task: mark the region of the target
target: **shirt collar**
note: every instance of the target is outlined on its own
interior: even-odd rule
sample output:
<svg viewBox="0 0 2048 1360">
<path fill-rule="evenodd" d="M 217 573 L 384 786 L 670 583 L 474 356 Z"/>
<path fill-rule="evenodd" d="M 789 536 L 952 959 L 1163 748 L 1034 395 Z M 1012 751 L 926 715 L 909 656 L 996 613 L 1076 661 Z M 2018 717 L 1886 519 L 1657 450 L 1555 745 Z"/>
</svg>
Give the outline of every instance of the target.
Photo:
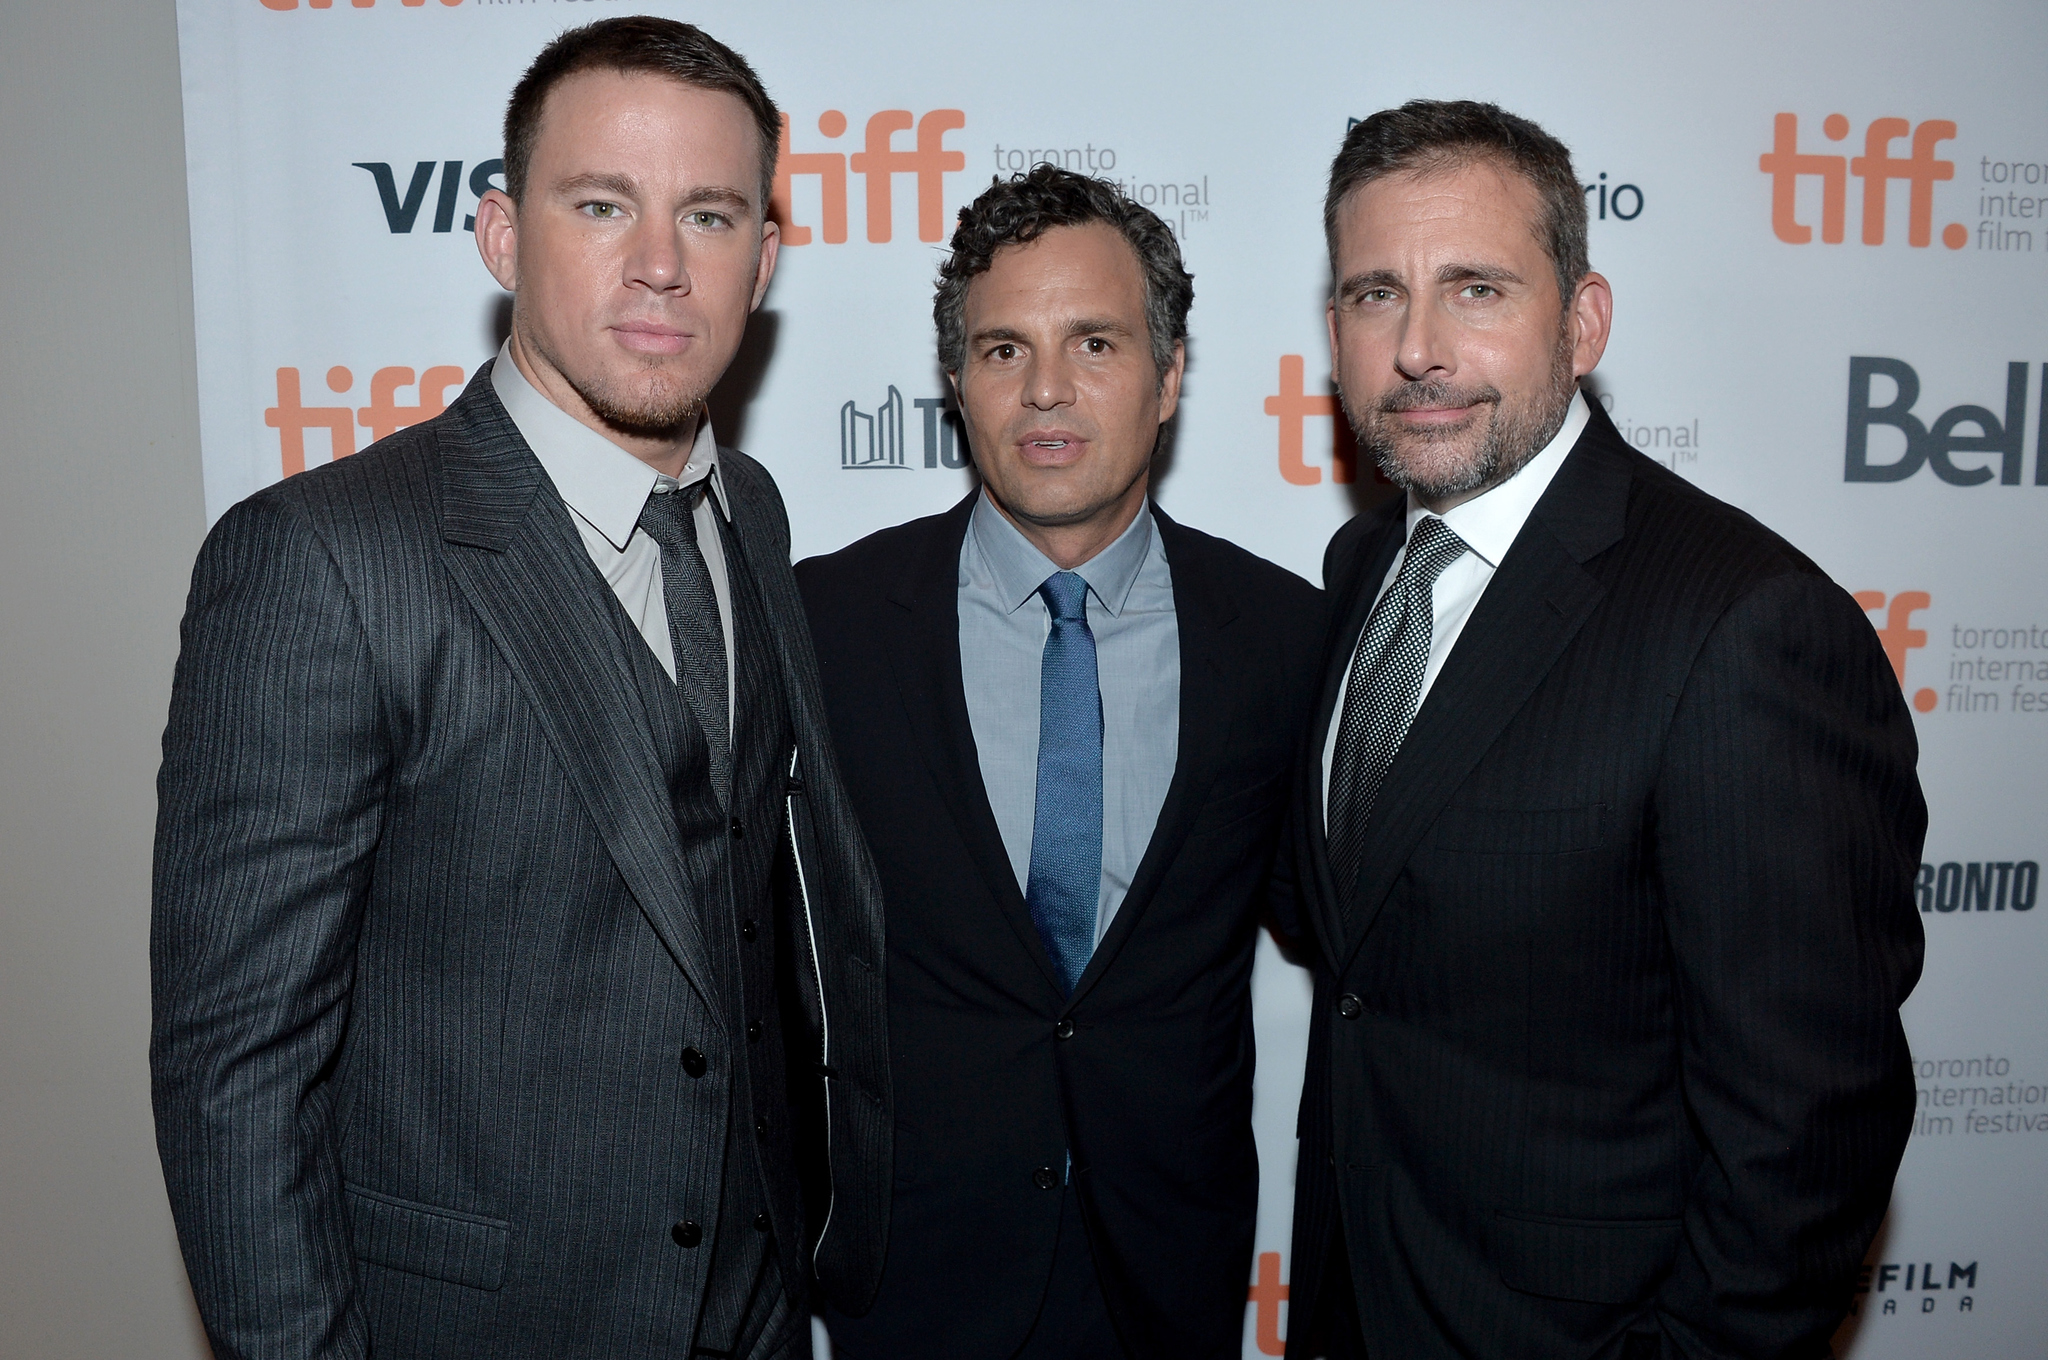
<svg viewBox="0 0 2048 1360">
<path fill-rule="evenodd" d="M 1543 450 L 1502 483 L 1442 514 L 1443 521 L 1489 566 L 1497 568 L 1591 418 L 1583 391 L 1574 394 L 1560 429 Z M 1411 534 L 1417 522 L 1431 513 L 1410 494 L 1405 526 Z"/>
<path fill-rule="evenodd" d="M 598 531 L 617 550 L 623 552 L 634 531 L 648 496 L 659 486 L 689 486 L 708 479 L 715 504 L 728 521 L 731 517 L 717 470 L 717 445 L 708 414 L 701 416 L 689 459 L 681 478 L 670 478 L 564 411 L 531 384 L 512 360 L 508 341 L 501 348 L 491 373 L 492 388 L 569 508 Z"/>
<path fill-rule="evenodd" d="M 1013 612 L 1033 597 L 1048 577 L 1061 570 L 1022 534 L 992 503 L 985 490 L 978 496 L 968 528 L 1006 612 Z M 1120 615 L 1150 551 L 1155 531 L 1148 497 L 1129 526 L 1096 556 L 1072 569 L 1085 580 L 1099 603 L 1113 617 Z"/>
</svg>

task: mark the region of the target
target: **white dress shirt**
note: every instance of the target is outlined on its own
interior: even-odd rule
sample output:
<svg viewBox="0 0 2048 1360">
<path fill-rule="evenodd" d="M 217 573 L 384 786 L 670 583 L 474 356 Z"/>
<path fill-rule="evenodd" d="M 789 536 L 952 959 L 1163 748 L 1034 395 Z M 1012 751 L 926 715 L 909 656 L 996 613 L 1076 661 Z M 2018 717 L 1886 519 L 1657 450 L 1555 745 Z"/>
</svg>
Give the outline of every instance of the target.
<svg viewBox="0 0 2048 1360">
<path fill-rule="evenodd" d="M 1562 426 L 1544 449 L 1504 482 L 1442 514 L 1441 519 L 1469 548 L 1437 577 L 1432 589 L 1432 639 L 1416 707 L 1418 711 L 1494 573 L 1591 418 L 1582 392 L 1573 396 Z M 1351 672 L 1348 665 L 1329 722 L 1322 762 L 1325 815 L 1327 819 L 1331 771 Z M 1434 514 L 1409 495 L 1406 516 L 1406 534 L 1411 536 L 1418 521 Z M 1405 558 L 1405 547 L 1394 557 L 1376 593 L 1375 602 L 1392 585 Z M 1363 628 L 1360 639 L 1353 641 L 1353 666 Z"/>
<path fill-rule="evenodd" d="M 696 531 L 718 605 L 725 646 L 730 721 L 733 692 L 733 632 L 728 577 L 716 516 L 731 519 L 717 471 L 717 447 L 708 414 L 701 417 L 689 459 L 681 479 L 669 477 L 559 408 L 527 380 L 510 356 L 508 343 L 501 348 L 491 376 L 494 391 L 573 515 L 586 552 L 667 674 L 674 680 L 676 667 L 666 613 L 660 546 L 636 527 L 647 498 L 710 480 L 710 491 L 694 510 Z"/>
</svg>

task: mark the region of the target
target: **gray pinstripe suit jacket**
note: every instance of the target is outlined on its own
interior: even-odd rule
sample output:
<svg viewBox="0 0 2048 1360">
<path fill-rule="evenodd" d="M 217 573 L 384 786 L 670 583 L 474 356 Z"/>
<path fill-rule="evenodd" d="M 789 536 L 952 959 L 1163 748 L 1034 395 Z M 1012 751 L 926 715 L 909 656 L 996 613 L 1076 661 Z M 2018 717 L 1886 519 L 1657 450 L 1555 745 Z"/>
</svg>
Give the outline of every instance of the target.
<svg viewBox="0 0 2048 1360">
<path fill-rule="evenodd" d="M 162 765 L 152 934 L 154 1098 L 159 1146 L 192 1286 L 219 1356 L 687 1355 L 709 1256 L 671 1241 L 672 1224 L 715 1214 L 740 1019 L 718 992 L 700 929 L 719 877 L 714 851 L 684 844 L 623 647 L 639 640 L 586 555 L 563 504 L 489 387 L 487 365 L 446 413 L 344 461 L 283 481 L 233 508 L 212 531 L 195 567 Z M 879 887 L 827 741 L 808 631 L 789 568 L 787 520 L 771 478 L 744 454 L 720 450 L 734 521 L 771 619 L 793 711 L 801 779 L 791 779 L 787 836 L 801 868 L 790 912 L 817 1070 L 825 1074 L 833 1198 L 815 1261 L 818 1283 L 838 1307 L 865 1309 L 880 1273 L 891 1153 Z M 778 1220 L 796 1217 L 796 1174 L 780 1135 L 767 1186 Z M 800 1275 L 798 1232 L 777 1221 L 786 1277 Z M 708 1055 L 709 1078 L 693 1081 L 677 1060 L 686 1044 Z"/>
</svg>

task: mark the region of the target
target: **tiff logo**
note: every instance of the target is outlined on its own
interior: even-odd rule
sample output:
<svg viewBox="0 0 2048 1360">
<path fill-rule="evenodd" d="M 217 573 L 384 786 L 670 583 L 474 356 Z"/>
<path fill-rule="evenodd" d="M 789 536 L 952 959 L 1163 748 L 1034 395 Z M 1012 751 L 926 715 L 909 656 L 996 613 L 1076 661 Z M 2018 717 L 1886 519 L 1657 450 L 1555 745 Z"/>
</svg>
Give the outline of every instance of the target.
<svg viewBox="0 0 2048 1360">
<path fill-rule="evenodd" d="M 391 163 L 356 162 L 350 164 L 369 173 L 374 181 L 389 230 L 394 234 L 411 234 L 438 168 L 440 172 L 440 183 L 431 230 L 435 233 L 451 233 L 463 183 L 461 160 L 416 162 L 404 193 L 400 193 Z M 493 158 L 477 162 L 468 177 L 467 184 L 472 200 L 479 200 L 488 189 L 505 187 L 492 181 L 503 174 L 503 159 Z M 473 231 L 475 222 L 473 214 L 464 216 L 463 232 Z"/>
<path fill-rule="evenodd" d="M 906 404 L 899 390 L 891 384 L 883 401 L 872 414 L 861 410 L 853 400 L 846 401 L 840 409 L 841 466 L 843 470 L 911 469 L 904 431 Z M 967 447 L 957 407 L 947 398 L 920 398 L 908 403 L 922 413 L 923 467 L 958 469 L 968 466 Z"/>
<path fill-rule="evenodd" d="M 843 244 L 848 238 L 848 170 L 864 178 L 867 241 L 882 244 L 892 240 L 894 217 L 893 185 L 896 174 L 914 175 L 916 185 L 918 239 L 927 242 L 941 241 L 946 226 L 943 199 L 945 174 L 965 169 L 965 153 L 944 147 L 945 133 L 966 126 L 963 110 L 938 108 L 917 118 L 907 109 L 877 111 L 866 122 L 863 149 L 848 155 L 839 151 L 798 151 L 793 147 L 790 116 L 784 115 L 770 214 L 782 227 L 782 243 L 795 247 L 813 241 L 813 227 L 793 220 L 792 189 L 795 176 L 816 177 L 819 182 L 822 239 L 827 244 Z M 848 119 L 842 111 L 827 109 L 817 120 L 818 131 L 828 139 L 837 139 L 847 131 Z M 913 146 L 899 149 L 892 144 L 895 134 L 914 129 Z"/>
<path fill-rule="evenodd" d="M 1305 456 L 1307 418 L 1330 419 L 1330 462 L 1333 481 L 1340 484 L 1355 481 L 1358 447 L 1335 394 L 1309 394 L 1304 390 L 1305 361 L 1303 355 L 1287 354 L 1279 357 L 1278 392 L 1265 398 L 1263 411 L 1279 420 L 1278 451 L 1279 470 L 1284 480 L 1293 485 L 1310 486 L 1321 483 L 1324 468 L 1307 463 Z"/>
<path fill-rule="evenodd" d="M 1891 597 L 1888 604 L 1885 592 L 1865 590 L 1854 593 L 1853 599 L 1866 613 L 1880 609 L 1887 610 L 1883 627 L 1873 626 L 1902 688 L 1905 682 L 1908 652 L 1926 646 L 1927 631 L 1912 626 L 1912 614 L 1931 607 L 1931 595 L 1924 591 L 1901 591 Z M 1935 690 L 1924 687 L 1913 692 L 1911 701 L 1914 709 L 1923 713 L 1933 711 L 1940 699 Z"/>
<path fill-rule="evenodd" d="M 347 405 L 309 407 L 303 404 L 300 371 L 292 366 L 276 369 L 277 405 L 264 410 L 264 424 L 279 432 L 282 472 L 288 477 L 306 470 L 305 432 L 311 428 L 327 431 L 331 460 L 338 460 L 357 452 L 355 432 L 358 425 L 367 430 L 370 443 L 439 414 L 445 409 L 447 390 L 462 383 L 465 370 L 455 365 L 436 365 L 417 376 L 411 367 L 395 366 L 376 369 L 371 377 L 369 405 L 357 409 Z M 355 377 L 349 368 L 336 365 L 325 374 L 327 389 L 337 394 L 350 392 Z M 400 405 L 396 394 L 408 386 L 416 388 L 416 403 Z"/>
<path fill-rule="evenodd" d="M 1812 227 L 1797 219 L 1797 189 L 1802 177 L 1821 180 L 1821 238 L 1830 245 L 1844 240 L 1848 175 L 1862 179 L 1861 241 L 1868 245 L 1882 245 L 1886 239 L 1888 188 L 1893 179 L 1908 183 L 1908 244 L 1923 248 L 1931 243 L 1934 184 L 1954 178 L 1954 162 L 1935 157 L 1937 144 L 1956 138 L 1958 126 L 1950 120 L 1930 119 L 1913 126 L 1906 118 L 1889 117 L 1874 119 L 1866 130 L 1863 155 L 1856 157 L 1800 151 L 1797 113 L 1781 112 L 1775 118 L 1773 148 L 1759 157 L 1759 168 L 1772 178 L 1772 228 L 1780 241 L 1804 245 L 1812 240 Z M 1851 123 L 1843 114 L 1833 112 L 1822 121 L 1822 134 L 1837 143 L 1848 137 Z M 1959 250 L 1969 242 L 1969 230 L 1960 223 L 1950 223 L 1942 229 L 1943 245 Z M 1910 154 L 1903 159 L 1891 156 L 1892 143 L 1910 134 Z"/>
</svg>

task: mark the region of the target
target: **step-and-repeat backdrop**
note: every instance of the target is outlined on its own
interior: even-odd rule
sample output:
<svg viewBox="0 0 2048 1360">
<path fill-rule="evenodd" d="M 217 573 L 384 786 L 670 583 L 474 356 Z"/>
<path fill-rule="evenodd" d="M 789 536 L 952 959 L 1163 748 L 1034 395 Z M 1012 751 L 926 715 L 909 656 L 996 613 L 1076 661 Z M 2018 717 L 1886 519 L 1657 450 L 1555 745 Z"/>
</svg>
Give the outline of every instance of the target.
<svg viewBox="0 0 2048 1360">
<path fill-rule="evenodd" d="M 801 556 L 952 504 L 972 483 L 931 340 L 932 277 L 954 214 L 995 176 L 1049 161 L 1112 179 L 1174 226 L 1196 281 L 1189 377 L 1159 499 L 1182 521 L 1234 539 L 1314 580 L 1328 536 L 1377 490 L 1334 416 L 1322 311 L 1328 285 L 1318 216 L 1325 171 L 1350 119 L 1415 96 L 1487 98 L 1538 120 L 1571 146 L 1586 192 L 1594 264 L 1614 282 L 1617 322 L 1596 392 L 1631 443 L 1790 537 L 1864 604 L 1917 718 L 1932 822 L 1917 888 L 1928 940 L 1926 974 L 1907 1008 L 1921 1107 L 1887 1227 L 1871 1254 L 1845 1340 L 1854 1357 L 2039 1357 L 2048 1320 L 2048 909 L 2040 906 L 2048 732 L 2048 326 L 2048 10 L 2034 0 L 1645 6 L 1470 3 L 1421 11 L 1376 0 L 1270 5 L 1207 3 L 630 4 L 630 0 L 179 0 L 206 496 L 211 517 L 268 483 L 353 452 L 440 409 L 496 347 L 508 310 L 467 235 L 480 192 L 501 180 L 500 118 L 509 89 L 544 41 L 566 26 L 641 7 L 697 22 L 750 57 L 786 113 L 780 271 L 715 407 L 720 434 L 763 460 L 783 487 Z M 1287 1324 L 1288 1224 L 1308 981 L 1266 940 L 1257 967 L 1262 1213 L 1244 1323 L 1244 1355 L 1279 1355 Z"/>
</svg>

